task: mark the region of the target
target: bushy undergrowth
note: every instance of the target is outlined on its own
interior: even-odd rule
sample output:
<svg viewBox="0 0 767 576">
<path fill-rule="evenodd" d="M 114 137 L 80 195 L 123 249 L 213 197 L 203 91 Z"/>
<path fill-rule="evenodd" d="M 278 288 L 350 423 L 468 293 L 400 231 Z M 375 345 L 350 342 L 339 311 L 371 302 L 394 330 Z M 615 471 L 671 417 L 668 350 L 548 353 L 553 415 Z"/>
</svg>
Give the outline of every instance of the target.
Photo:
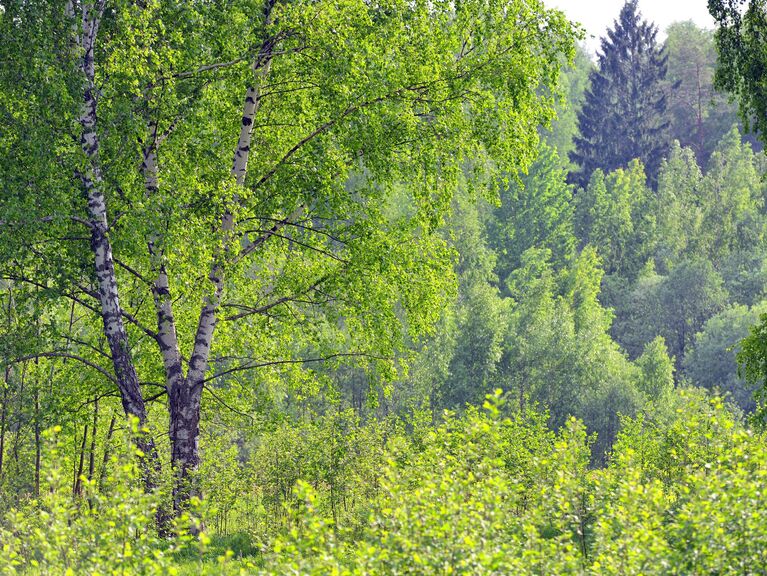
<svg viewBox="0 0 767 576">
<path fill-rule="evenodd" d="M 50 472 L 44 495 L 7 515 L 0 528 L 0 567 L 4 573 L 57 574 L 305 574 L 309 575 L 418 574 L 764 574 L 767 570 L 767 534 L 760 517 L 767 504 L 767 452 L 762 435 L 752 432 L 718 399 L 711 399 L 698 391 L 682 391 L 665 400 L 664 405 L 624 421 L 607 468 L 590 469 L 590 438 L 581 423 L 573 418 L 556 433 L 547 428 L 545 414 L 506 414 L 500 394 L 490 396 L 482 409 L 472 409 L 462 416 L 447 414 L 442 424 L 407 430 L 390 425 L 342 421 L 298 427 L 293 437 L 284 429 L 264 437 L 250 464 L 243 467 L 244 483 L 258 484 L 264 509 L 280 505 L 283 511 L 271 532 L 260 526 L 248 535 L 232 537 L 217 548 L 206 536 L 159 539 L 152 525 L 158 499 L 141 493 L 134 465 L 115 462 L 115 473 L 101 492 L 89 485 L 81 499 L 72 499 L 56 469 Z M 254 470 L 255 460 L 278 450 L 285 465 Z M 324 453 L 312 455 L 307 440 L 336 430 L 335 442 L 322 442 Z"/>
<path fill-rule="evenodd" d="M 40 574 L 81 574 L 144 573 L 167 574 L 173 562 L 163 552 L 164 545 L 157 536 L 153 525 L 159 501 L 157 496 L 146 494 L 138 488 L 139 469 L 135 458 L 114 458 L 111 472 L 104 480 L 100 490 L 97 481 L 82 477 L 82 495 L 75 496 L 65 472 L 58 463 L 61 447 L 57 434 L 61 430 L 54 428 L 48 432 L 47 454 L 44 461 L 52 463 L 42 479 L 39 497 L 25 502 L 7 514 L 0 526 L 0 570 L 5 574 L 27 573 Z"/>
<path fill-rule="evenodd" d="M 112 455 L 104 477 L 91 479 L 81 475 L 75 489 L 60 457 L 64 447 L 57 427 L 46 432 L 46 448 L 39 495 L 20 502 L 0 519 L 0 574 L 19 574 L 79 576 L 200 573 L 201 562 L 207 561 L 220 568 L 228 568 L 232 563 L 232 553 L 224 549 L 217 555 L 211 554 L 211 538 L 200 527 L 199 513 L 205 508 L 195 501 L 191 511 L 174 520 L 169 519 L 167 494 L 161 480 L 155 493 L 147 494 L 143 488 L 142 460 L 131 439 L 138 433 L 135 420 L 124 436 L 122 445 L 124 449 Z M 196 567 L 194 572 L 179 571 L 185 565 Z M 158 532 L 158 521 L 162 517 L 163 535 Z"/>
<path fill-rule="evenodd" d="M 450 418 L 425 436 L 420 447 L 402 444 L 391 449 L 385 465 L 380 493 L 373 504 L 368 524 L 356 539 L 345 539 L 315 507 L 316 493 L 309 485 L 299 484 L 295 492 L 305 500 L 304 510 L 296 515 L 297 527 L 277 540 L 262 574 L 639 574 L 763 574 L 767 569 L 767 532 L 758 521 L 767 502 L 767 454 L 762 437 L 746 429 L 719 399 L 710 399 L 697 391 L 682 391 L 669 400 L 669 404 L 633 419 L 625 419 L 608 468 L 589 470 L 590 439 L 579 422 L 573 419 L 555 435 L 534 415 L 502 417 L 496 399 L 490 399 L 484 410 L 472 410 L 462 419 Z"/>
</svg>

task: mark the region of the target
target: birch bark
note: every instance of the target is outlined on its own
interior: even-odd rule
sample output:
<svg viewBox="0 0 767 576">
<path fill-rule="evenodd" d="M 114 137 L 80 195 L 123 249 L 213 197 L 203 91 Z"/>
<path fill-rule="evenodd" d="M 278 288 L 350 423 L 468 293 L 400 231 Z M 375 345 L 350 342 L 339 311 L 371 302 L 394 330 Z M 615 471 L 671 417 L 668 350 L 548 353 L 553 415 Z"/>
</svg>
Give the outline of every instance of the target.
<svg viewBox="0 0 767 576">
<path fill-rule="evenodd" d="M 98 296 L 104 333 L 110 349 L 116 379 L 124 412 L 137 418 L 143 430 L 147 422 L 147 414 L 136 371 L 132 360 L 120 302 L 111 243 L 109 237 L 106 202 L 103 187 L 103 179 L 99 158 L 99 139 L 97 131 L 98 105 L 95 81 L 95 44 L 104 9 L 105 0 L 98 0 L 93 3 L 82 2 L 82 28 L 76 36 L 80 53 L 80 70 L 83 82 L 82 103 L 79 121 L 81 133 L 81 146 L 86 159 L 85 168 L 81 174 L 82 183 L 86 194 L 91 247 L 98 286 Z M 145 489 L 152 490 L 156 487 L 160 464 L 153 439 L 148 433 L 141 433 L 136 440 L 137 445 L 144 455 L 143 462 Z M 76 15 L 71 1 L 66 8 L 66 15 Z"/>
<path fill-rule="evenodd" d="M 227 209 L 221 217 L 222 246 L 215 252 L 208 277 L 211 284 L 211 292 L 204 300 L 200 313 L 187 373 L 184 379 L 176 369 L 181 365 L 171 361 L 176 355 L 164 347 L 175 339 L 175 334 L 167 333 L 168 340 L 160 343 L 166 363 L 170 416 L 171 459 L 175 474 L 174 507 L 177 513 L 184 509 L 188 501 L 197 491 L 193 475 L 200 465 L 199 445 L 201 396 L 225 281 L 225 266 L 230 254 L 228 247 L 232 239 L 235 224 L 233 212 Z M 238 187 L 244 186 L 255 118 L 261 103 L 261 87 L 269 74 L 275 45 L 278 40 L 278 36 L 270 36 L 264 40 L 251 66 L 253 73 L 253 83 L 245 92 L 240 132 L 235 150 L 231 173 Z M 275 0 L 266 0 L 264 7 L 264 26 L 266 30 L 271 23 Z M 231 201 L 238 202 L 236 195 Z"/>
</svg>

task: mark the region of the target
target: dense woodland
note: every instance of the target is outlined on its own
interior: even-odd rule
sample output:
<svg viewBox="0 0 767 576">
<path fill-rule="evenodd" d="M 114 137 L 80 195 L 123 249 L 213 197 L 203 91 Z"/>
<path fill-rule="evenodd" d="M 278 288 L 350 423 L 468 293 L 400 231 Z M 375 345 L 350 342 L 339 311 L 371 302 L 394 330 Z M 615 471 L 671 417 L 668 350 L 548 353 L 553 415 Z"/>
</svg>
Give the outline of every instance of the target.
<svg viewBox="0 0 767 576">
<path fill-rule="evenodd" d="M 767 371 L 767 164 L 761 140 L 766 131 L 767 12 L 761 2 L 709 1 L 715 31 L 678 21 L 661 34 L 634 0 L 621 6 L 595 57 L 582 48 L 583 29 L 539 0 L 233 0 L 225 1 L 0 1 L 0 574 L 762 574 L 766 573 L 767 441 L 762 393 Z"/>
</svg>

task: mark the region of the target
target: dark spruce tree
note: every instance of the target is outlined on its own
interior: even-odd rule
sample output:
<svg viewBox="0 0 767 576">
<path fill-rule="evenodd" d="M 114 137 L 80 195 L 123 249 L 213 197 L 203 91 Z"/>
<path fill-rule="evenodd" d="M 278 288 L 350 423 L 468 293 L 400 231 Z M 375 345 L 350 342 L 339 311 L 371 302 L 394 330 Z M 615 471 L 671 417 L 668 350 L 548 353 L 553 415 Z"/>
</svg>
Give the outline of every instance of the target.
<svg viewBox="0 0 767 576">
<path fill-rule="evenodd" d="M 591 73 L 583 107 L 578 115 L 579 133 L 575 138 L 575 150 L 570 153 L 570 159 L 579 169 L 570 175 L 571 181 L 581 187 L 586 186 L 593 171 L 599 168 L 606 172 L 627 166 L 631 160 L 638 158 L 644 164 L 649 182 L 654 188 L 661 161 L 669 147 L 669 125 L 666 112 L 667 103 L 663 85 L 667 68 L 667 60 L 656 40 L 657 26 L 641 19 L 636 0 L 629 0 L 624 5 L 614 25 L 601 40 L 601 52 L 598 56 L 598 66 Z"/>
</svg>

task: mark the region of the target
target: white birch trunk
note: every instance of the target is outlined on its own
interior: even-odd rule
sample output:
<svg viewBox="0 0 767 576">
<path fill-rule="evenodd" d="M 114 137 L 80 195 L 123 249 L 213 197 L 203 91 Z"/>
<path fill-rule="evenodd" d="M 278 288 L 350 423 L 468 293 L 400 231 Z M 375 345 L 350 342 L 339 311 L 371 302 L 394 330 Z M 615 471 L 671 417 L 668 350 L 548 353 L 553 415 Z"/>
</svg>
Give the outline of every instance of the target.
<svg viewBox="0 0 767 576">
<path fill-rule="evenodd" d="M 231 240 L 235 224 L 233 214 L 228 209 L 222 216 L 221 230 L 222 234 L 222 247 L 215 252 L 208 278 L 212 286 L 211 293 L 205 297 L 200 313 L 186 378 L 170 390 L 170 435 L 172 446 L 172 458 L 177 484 L 174 493 L 174 502 L 177 512 L 183 510 L 189 498 L 196 493 L 196 484 L 192 476 L 200 464 L 199 449 L 199 433 L 201 396 L 224 286 L 224 265 L 229 255 L 228 246 Z M 239 138 L 235 150 L 231 173 L 238 187 L 244 185 L 246 175 L 255 118 L 261 102 L 261 87 L 269 73 L 275 42 L 275 38 L 267 38 L 263 43 L 253 63 L 254 84 L 246 90 Z M 275 0 L 266 0 L 264 10 L 266 27 L 271 23 L 271 15 Z M 235 195 L 233 202 L 239 201 Z"/>
<path fill-rule="evenodd" d="M 81 177 L 87 198 L 88 220 L 91 233 L 90 242 L 94 260 L 103 330 L 111 352 L 114 370 L 125 414 L 138 418 L 142 429 L 147 420 L 146 408 L 140 389 L 137 374 L 131 356 L 127 334 L 123 321 L 111 244 L 108 233 L 107 209 L 103 189 L 103 180 L 99 159 L 99 140 L 97 130 L 97 97 L 95 85 L 95 72 L 94 49 L 105 1 L 100 0 L 92 4 L 82 3 L 82 29 L 76 37 L 81 53 L 80 69 L 83 79 L 83 99 L 79 123 L 81 131 L 81 146 L 86 158 L 86 165 Z M 159 461 L 153 440 L 148 434 L 143 434 L 136 440 L 139 448 L 145 455 L 144 463 L 145 485 L 148 490 L 155 489 L 159 467 Z M 70 2 L 65 13 L 71 17 L 76 12 Z"/>
</svg>

